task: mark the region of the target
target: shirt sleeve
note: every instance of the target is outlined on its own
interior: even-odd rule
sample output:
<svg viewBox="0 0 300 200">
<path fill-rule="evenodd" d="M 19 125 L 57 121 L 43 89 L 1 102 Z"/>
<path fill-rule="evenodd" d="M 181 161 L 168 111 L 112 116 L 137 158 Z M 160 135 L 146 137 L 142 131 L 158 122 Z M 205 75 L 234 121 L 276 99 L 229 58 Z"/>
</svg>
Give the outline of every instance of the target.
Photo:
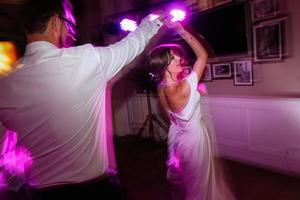
<svg viewBox="0 0 300 200">
<path fill-rule="evenodd" d="M 158 32 L 159 28 L 164 24 L 158 19 L 152 20 L 151 21 L 149 17 L 145 17 L 135 31 L 129 33 L 127 37 L 124 38 L 120 41 L 106 47 L 96 47 L 97 54 L 99 55 L 100 59 L 101 66 L 103 71 L 106 76 L 107 80 L 111 79 L 115 74 L 121 70 L 123 66 L 124 66 L 130 62 L 138 55 L 142 52 L 152 37 L 154 35 Z"/>
</svg>

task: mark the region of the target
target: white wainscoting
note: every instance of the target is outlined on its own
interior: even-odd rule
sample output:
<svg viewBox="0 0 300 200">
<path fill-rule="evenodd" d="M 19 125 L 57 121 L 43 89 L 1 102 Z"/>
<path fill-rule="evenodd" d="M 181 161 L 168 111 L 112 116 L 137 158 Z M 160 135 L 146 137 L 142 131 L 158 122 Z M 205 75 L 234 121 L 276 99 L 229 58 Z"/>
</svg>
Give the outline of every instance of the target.
<svg viewBox="0 0 300 200">
<path fill-rule="evenodd" d="M 225 97 L 215 97 L 212 96 L 203 98 L 203 103 L 210 112 L 215 126 L 217 142 L 219 148 L 219 152 L 222 156 L 260 166 L 272 169 L 293 175 L 300 176 L 300 103 L 299 99 L 285 98 L 247 98 Z"/>
<path fill-rule="evenodd" d="M 204 108 L 208 110 L 212 117 L 216 132 L 216 137 L 220 155 L 226 158 L 270 169 L 292 175 L 300 176 L 300 100 L 296 98 L 291 98 L 233 97 L 205 96 L 202 101 Z M 136 94 L 131 97 L 128 102 L 128 110 L 131 133 L 136 134 L 144 121 L 148 113 L 147 102 L 145 94 Z M 157 116 L 161 116 L 161 113 L 156 96 L 151 96 L 151 103 L 153 111 Z M 166 137 L 166 134 L 159 126 L 155 126 L 155 131 Z"/>
</svg>

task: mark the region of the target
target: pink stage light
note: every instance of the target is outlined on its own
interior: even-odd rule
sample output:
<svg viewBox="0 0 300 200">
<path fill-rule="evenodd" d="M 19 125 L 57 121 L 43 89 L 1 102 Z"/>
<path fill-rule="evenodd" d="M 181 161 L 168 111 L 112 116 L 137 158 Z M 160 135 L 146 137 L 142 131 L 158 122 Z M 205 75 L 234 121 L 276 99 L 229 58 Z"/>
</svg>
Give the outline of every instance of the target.
<svg viewBox="0 0 300 200">
<path fill-rule="evenodd" d="M 123 31 L 134 31 L 137 27 L 137 22 L 129 19 L 124 18 L 120 23 L 120 26 Z M 182 21 L 184 20 L 186 16 L 186 12 L 182 10 L 178 9 L 174 9 L 170 11 L 170 13 L 172 17 L 171 21 L 173 22 L 178 21 Z M 159 17 L 159 15 L 153 14 L 149 14 L 150 20 L 153 20 Z"/>
<path fill-rule="evenodd" d="M 19 186 L 15 185 L 9 185 L 12 184 L 17 184 L 15 183 L 10 183 L 11 180 L 19 180 L 18 182 L 24 181 L 25 179 L 25 173 L 27 169 L 31 167 L 32 163 L 32 159 L 29 151 L 24 147 L 17 146 L 17 133 L 7 130 L 5 134 L 5 138 L 3 144 L 1 152 L 0 163 L 0 188 L 6 186 L 15 188 Z"/>
<path fill-rule="evenodd" d="M 120 23 L 121 29 L 125 31 L 134 31 L 137 27 L 137 23 L 135 21 L 128 19 L 123 19 Z"/>
<path fill-rule="evenodd" d="M 1 188 L 5 188 L 6 186 L 6 180 L 4 179 L 6 179 L 3 173 L 0 173 L 0 191 L 1 189 Z"/>
<path fill-rule="evenodd" d="M 172 166 L 173 168 L 180 169 L 180 163 L 179 159 L 176 155 L 172 155 L 168 161 L 167 164 L 168 166 Z"/>
<path fill-rule="evenodd" d="M 184 20 L 186 16 L 186 12 L 182 10 L 176 9 L 172 10 L 170 13 L 173 17 L 171 21 L 173 22 L 178 21 L 182 21 Z"/>
</svg>

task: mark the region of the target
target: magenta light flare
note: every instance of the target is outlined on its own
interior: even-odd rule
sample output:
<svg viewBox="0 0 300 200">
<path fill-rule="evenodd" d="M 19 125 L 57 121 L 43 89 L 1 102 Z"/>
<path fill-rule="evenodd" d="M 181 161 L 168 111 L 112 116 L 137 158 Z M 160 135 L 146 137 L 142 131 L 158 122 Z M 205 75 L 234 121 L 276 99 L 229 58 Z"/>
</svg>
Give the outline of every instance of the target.
<svg viewBox="0 0 300 200">
<path fill-rule="evenodd" d="M 137 23 L 135 21 L 128 19 L 123 19 L 120 23 L 121 29 L 125 31 L 134 31 L 137 27 Z"/>
<path fill-rule="evenodd" d="M 70 23 L 66 23 L 67 26 L 69 31 L 70 31 L 72 35 L 76 35 L 76 29 L 75 31 L 76 22 L 75 18 L 73 14 L 73 8 L 70 2 L 65 0 L 63 4 L 65 13 L 64 16 L 69 22 Z"/>
<path fill-rule="evenodd" d="M 77 37 L 76 22 L 75 18 L 73 14 L 73 8 L 70 2 L 68 1 L 64 1 L 63 5 L 64 9 L 64 13 L 61 17 L 64 22 L 66 27 L 67 27 L 67 36 L 65 40 L 63 40 L 62 46 L 64 47 L 68 47 L 73 46 L 74 42 L 77 41 Z"/>
<path fill-rule="evenodd" d="M 179 169 L 180 167 L 179 159 L 175 156 L 173 156 L 175 155 L 171 156 L 168 162 L 169 167 L 170 166 L 174 166 L 172 167 Z"/>
<path fill-rule="evenodd" d="M 6 183 L 4 174 L 2 173 L 0 173 L 0 189 L 3 188 L 7 187 L 6 186 Z"/>
<path fill-rule="evenodd" d="M 0 188 L 6 186 L 6 181 L 10 181 L 10 177 L 23 177 L 25 173 L 26 170 L 31 167 L 32 163 L 32 160 L 30 152 L 25 148 L 20 146 L 17 146 L 17 133 L 12 131 L 7 130 L 5 134 L 5 138 L 3 144 L 1 152 L 0 163 L 0 169 L 2 169 L 0 172 Z"/>
<path fill-rule="evenodd" d="M 173 9 L 170 13 L 173 17 L 171 21 L 173 22 L 178 21 L 182 21 L 184 20 L 186 16 L 186 12 L 182 10 L 177 9 Z"/>
</svg>

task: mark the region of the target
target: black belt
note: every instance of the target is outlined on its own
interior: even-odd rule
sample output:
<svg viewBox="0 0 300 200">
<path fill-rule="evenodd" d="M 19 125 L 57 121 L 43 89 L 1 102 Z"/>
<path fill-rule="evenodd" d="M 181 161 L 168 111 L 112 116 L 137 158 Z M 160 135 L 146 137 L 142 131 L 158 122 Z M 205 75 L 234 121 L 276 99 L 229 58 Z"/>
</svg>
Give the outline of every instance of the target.
<svg viewBox="0 0 300 200">
<path fill-rule="evenodd" d="M 110 199 L 123 199 L 123 193 L 121 185 L 119 185 L 118 178 L 114 179 L 117 176 L 105 174 L 99 177 L 86 181 L 78 183 L 63 184 L 55 185 L 49 187 L 41 188 L 35 188 L 31 186 L 27 187 L 27 192 L 30 200 L 50 200 L 59 199 L 63 197 L 63 196 L 67 196 L 71 199 L 86 199 L 88 194 L 95 194 L 93 198 L 88 199 L 99 199 L 99 197 L 108 196 L 113 197 Z"/>
<path fill-rule="evenodd" d="M 37 192 L 41 192 L 47 190 L 58 189 L 67 187 L 78 186 L 83 186 L 92 184 L 104 181 L 105 180 L 111 175 L 108 174 L 104 174 L 96 178 L 91 179 L 86 181 L 75 183 L 70 183 L 54 185 L 47 187 L 41 188 L 37 188 L 33 186 L 30 186 L 30 190 L 37 191 Z"/>
</svg>

